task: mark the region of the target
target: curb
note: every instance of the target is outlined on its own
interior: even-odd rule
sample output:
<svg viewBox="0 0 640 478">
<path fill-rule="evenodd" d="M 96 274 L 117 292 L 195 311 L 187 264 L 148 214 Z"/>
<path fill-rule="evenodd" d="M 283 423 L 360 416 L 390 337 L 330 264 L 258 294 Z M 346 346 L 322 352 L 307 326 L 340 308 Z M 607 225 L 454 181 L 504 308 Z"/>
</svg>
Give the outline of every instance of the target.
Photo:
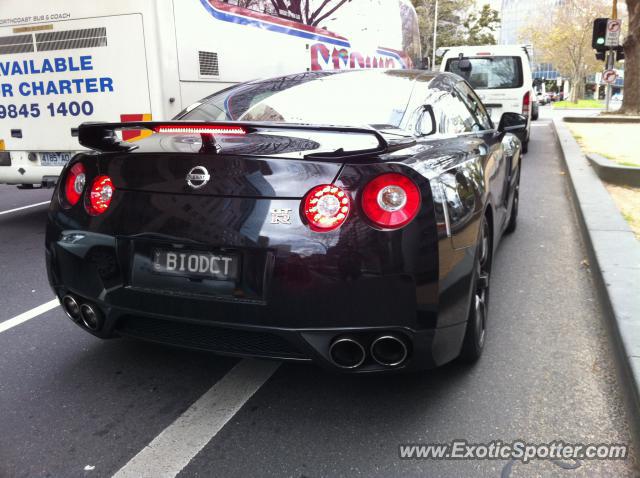
<svg viewBox="0 0 640 478">
<path fill-rule="evenodd" d="M 569 117 L 565 117 L 563 121 L 570 123 L 611 123 L 632 124 L 636 124 L 640 123 L 640 117 L 636 116 L 608 115 L 602 115 L 600 116 L 585 116 L 581 117 L 577 116 Z"/>
<path fill-rule="evenodd" d="M 640 187 L 640 167 L 627 166 L 619 165 L 596 153 L 588 153 L 586 156 L 594 170 L 601 180 L 620 185 L 636 187 Z"/>
<path fill-rule="evenodd" d="M 630 427 L 636 439 L 640 438 L 640 252 L 640 246 L 629 226 L 623 218 L 606 189 L 587 161 L 578 144 L 561 119 L 555 118 L 553 124 L 562 151 L 562 155 L 567 171 L 580 227 L 584 237 L 596 286 L 610 326 L 613 333 L 614 347 L 619 358 L 621 379 L 629 401 L 630 415 L 634 422 Z"/>
</svg>

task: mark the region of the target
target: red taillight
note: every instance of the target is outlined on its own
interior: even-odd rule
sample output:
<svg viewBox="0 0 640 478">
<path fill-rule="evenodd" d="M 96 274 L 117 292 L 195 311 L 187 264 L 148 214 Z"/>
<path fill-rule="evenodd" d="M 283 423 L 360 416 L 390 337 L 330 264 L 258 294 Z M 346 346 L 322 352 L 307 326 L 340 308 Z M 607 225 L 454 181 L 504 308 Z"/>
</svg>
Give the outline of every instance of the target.
<svg viewBox="0 0 640 478">
<path fill-rule="evenodd" d="M 528 116 L 529 116 L 530 112 L 531 98 L 530 92 L 526 92 L 523 98 L 522 109 L 522 114 Z"/>
<path fill-rule="evenodd" d="M 365 187 L 362 194 L 362 208 L 365 214 L 374 225 L 383 229 L 397 229 L 406 225 L 414 219 L 420 207 L 421 197 L 419 189 L 412 180 L 402 174 L 394 173 L 388 173 L 377 177 L 368 183 Z"/>
<path fill-rule="evenodd" d="M 75 163 L 69 171 L 66 178 L 64 190 L 65 192 L 65 199 L 69 207 L 73 206 L 78 203 L 84 190 L 86 179 L 86 174 L 85 169 L 82 163 Z"/>
<path fill-rule="evenodd" d="M 162 125 L 156 126 L 152 129 L 157 133 L 168 133 L 201 134 L 228 135 L 245 135 L 246 131 L 243 127 L 235 125 L 218 125 L 214 126 L 198 125 L 190 125 L 188 124 L 183 126 L 179 125 Z"/>
<path fill-rule="evenodd" d="M 90 190 L 87 205 L 87 211 L 92 215 L 98 215 L 103 213 L 108 209 L 115 190 L 111 178 L 108 176 L 98 176 L 93 182 Z"/>
<path fill-rule="evenodd" d="M 340 188 L 334 185 L 321 185 L 315 187 L 308 192 L 303 201 L 303 213 L 311 229 L 318 232 L 325 232 L 337 229 L 344 223 L 348 216 L 351 206 L 351 201 L 347 193 Z"/>
</svg>

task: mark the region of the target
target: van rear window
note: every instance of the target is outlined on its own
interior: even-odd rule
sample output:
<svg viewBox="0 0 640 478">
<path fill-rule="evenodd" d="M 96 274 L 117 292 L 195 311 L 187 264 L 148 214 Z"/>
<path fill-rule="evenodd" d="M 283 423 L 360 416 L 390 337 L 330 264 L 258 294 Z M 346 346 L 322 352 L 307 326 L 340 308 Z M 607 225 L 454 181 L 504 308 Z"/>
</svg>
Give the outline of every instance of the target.
<svg viewBox="0 0 640 478">
<path fill-rule="evenodd" d="M 452 58 L 448 60 L 445 69 L 450 72 L 457 74 L 467 80 L 474 89 L 495 89 L 518 88 L 523 87 L 523 78 L 521 58 L 512 56 L 488 56 L 484 57 L 467 57 L 471 64 L 471 71 L 465 72 L 459 70 L 459 58 Z"/>
</svg>

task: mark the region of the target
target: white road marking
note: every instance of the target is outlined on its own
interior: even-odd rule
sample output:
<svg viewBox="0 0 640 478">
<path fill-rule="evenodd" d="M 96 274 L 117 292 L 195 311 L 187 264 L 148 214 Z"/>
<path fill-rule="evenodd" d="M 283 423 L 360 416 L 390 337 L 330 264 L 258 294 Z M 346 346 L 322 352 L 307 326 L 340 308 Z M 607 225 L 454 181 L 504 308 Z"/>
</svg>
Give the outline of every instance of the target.
<svg viewBox="0 0 640 478">
<path fill-rule="evenodd" d="M 112 478 L 173 478 L 191 461 L 240 409 L 255 392 L 268 380 L 278 367 L 279 363 L 246 359 L 241 361 L 194 403 L 179 417 L 115 474 Z"/>
<path fill-rule="evenodd" d="M 0 215 L 2 215 L 7 214 L 26 209 L 48 204 L 51 202 L 49 201 L 44 201 L 46 202 L 37 203 L 25 206 L 12 209 L 4 211 L 0 211 Z"/>
<path fill-rule="evenodd" d="M 58 299 L 54 299 L 46 303 L 40 305 L 17 316 L 0 323 L 0 333 L 4 332 L 10 329 L 42 314 L 60 305 Z"/>
</svg>

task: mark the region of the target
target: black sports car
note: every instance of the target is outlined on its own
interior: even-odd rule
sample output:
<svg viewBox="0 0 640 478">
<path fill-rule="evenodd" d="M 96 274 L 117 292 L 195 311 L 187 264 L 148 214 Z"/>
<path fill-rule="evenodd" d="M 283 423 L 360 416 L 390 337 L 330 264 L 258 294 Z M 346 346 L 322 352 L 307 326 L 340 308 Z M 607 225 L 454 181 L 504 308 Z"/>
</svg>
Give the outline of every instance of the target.
<svg viewBox="0 0 640 478">
<path fill-rule="evenodd" d="M 125 336 L 226 354 L 317 362 L 333 369 L 366 372 L 434 367 L 460 356 L 471 362 L 479 357 L 484 346 L 493 253 L 502 234 L 516 229 L 521 145 L 513 133 L 525 127 L 526 117 L 506 112 L 497 128 L 466 81 L 453 74 L 406 71 L 313 72 L 242 84 L 223 90 L 186 109 L 174 122 L 86 123 L 79 127 L 79 142 L 94 151 L 76 155 L 64 170 L 50 206 L 46 236 L 46 255 L 49 280 L 70 319 L 99 338 Z M 146 138 L 133 142 L 122 141 L 119 130 L 145 129 Z"/>
</svg>

